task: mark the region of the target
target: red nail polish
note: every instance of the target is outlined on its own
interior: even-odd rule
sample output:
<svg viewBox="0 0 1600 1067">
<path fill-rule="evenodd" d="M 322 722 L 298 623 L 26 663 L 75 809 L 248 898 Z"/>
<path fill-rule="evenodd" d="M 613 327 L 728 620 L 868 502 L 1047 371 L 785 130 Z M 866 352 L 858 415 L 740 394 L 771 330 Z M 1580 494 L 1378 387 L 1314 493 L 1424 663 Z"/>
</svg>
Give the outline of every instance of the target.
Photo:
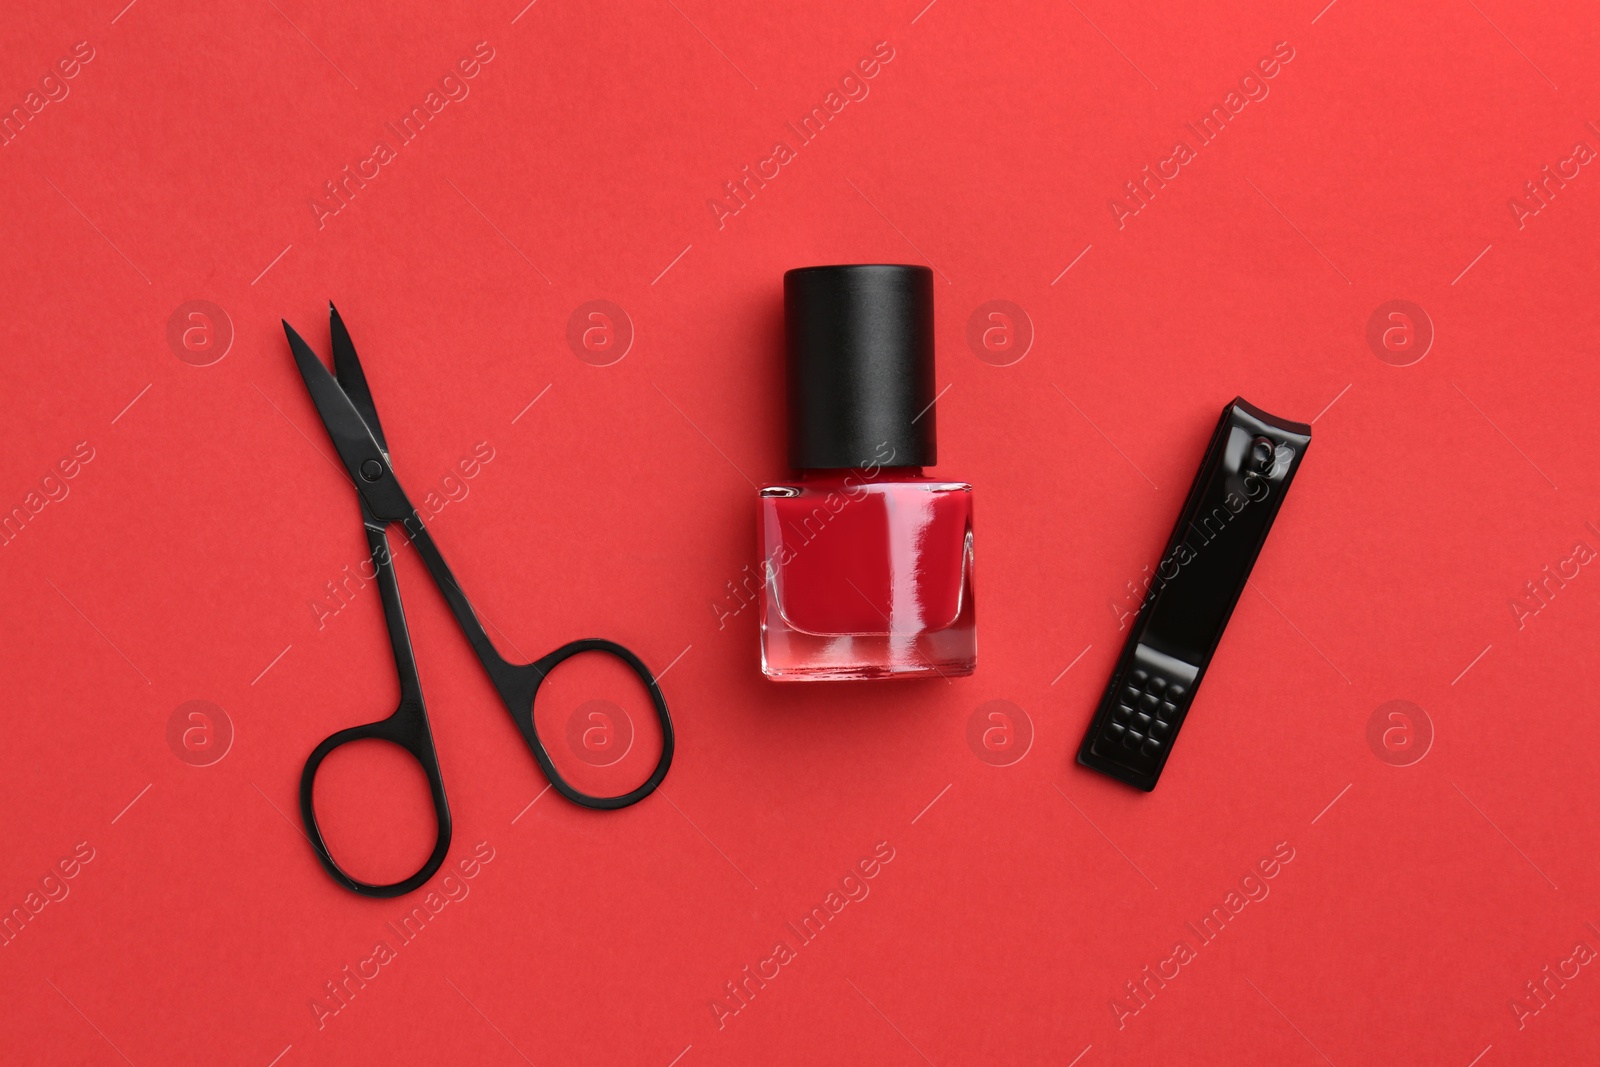
<svg viewBox="0 0 1600 1067">
<path fill-rule="evenodd" d="M 932 271 L 902 264 L 801 268 L 785 273 L 790 464 L 801 473 L 792 483 L 765 487 L 760 494 L 763 567 L 761 622 L 763 672 L 778 681 L 969 675 L 975 667 L 971 485 L 923 475 L 936 461 Z"/>
</svg>

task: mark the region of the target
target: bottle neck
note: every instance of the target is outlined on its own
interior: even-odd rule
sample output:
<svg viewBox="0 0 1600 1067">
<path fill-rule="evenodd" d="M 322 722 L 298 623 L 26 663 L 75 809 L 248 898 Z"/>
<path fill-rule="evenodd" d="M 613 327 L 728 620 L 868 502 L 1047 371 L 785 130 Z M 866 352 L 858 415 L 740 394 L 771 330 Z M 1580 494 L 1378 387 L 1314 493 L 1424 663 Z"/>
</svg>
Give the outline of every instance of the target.
<svg viewBox="0 0 1600 1067">
<path fill-rule="evenodd" d="M 804 483 L 841 483 L 847 479 L 853 484 L 913 480 L 923 477 L 924 468 L 919 466 L 884 466 L 860 468 L 825 468 L 803 469 L 799 471 L 799 480 Z"/>
</svg>

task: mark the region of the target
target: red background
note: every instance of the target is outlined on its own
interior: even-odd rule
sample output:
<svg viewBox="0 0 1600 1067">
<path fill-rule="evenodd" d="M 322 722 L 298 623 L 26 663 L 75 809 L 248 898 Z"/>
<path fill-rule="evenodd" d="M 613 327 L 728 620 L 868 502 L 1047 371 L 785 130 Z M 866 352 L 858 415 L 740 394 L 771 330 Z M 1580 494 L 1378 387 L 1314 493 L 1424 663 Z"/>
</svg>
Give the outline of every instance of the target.
<svg viewBox="0 0 1600 1067">
<path fill-rule="evenodd" d="M 5 703 L 0 902 L 9 914 L 80 841 L 95 855 L 0 951 L 0 1044 L 9 1062 L 70 1063 L 973 1063 L 1572 1063 L 1600 1057 L 1600 973 L 1587 966 L 1520 1020 L 1511 1002 L 1583 942 L 1600 950 L 1595 703 L 1600 581 L 1587 566 L 1520 620 L 1512 599 L 1599 536 L 1594 299 L 1600 214 L 1591 163 L 1521 226 L 1507 199 L 1600 134 L 1592 6 L 1350 0 L 1168 7 L 904 0 L 784 8 L 703 0 L 607 5 L 511 0 L 468 13 L 407 4 L 96 2 L 12 9 L 0 49 L 0 97 L 11 108 L 80 40 L 95 56 L 0 154 L 4 444 L 0 507 L 16 508 L 81 440 L 95 456 L 0 552 Z M 287 354 L 280 315 L 325 351 L 327 299 L 338 301 L 363 355 L 401 477 L 418 498 L 481 440 L 496 456 L 430 526 L 509 656 L 597 633 L 632 645 L 659 672 L 680 734 L 663 791 L 623 813 L 589 813 L 541 791 L 546 784 L 412 556 L 400 568 L 457 829 L 452 864 L 485 840 L 495 857 L 398 957 L 322 1025 L 312 1001 L 422 898 L 369 902 L 334 887 L 296 830 L 301 761 L 327 732 L 386 714 L 396 695 L 376 596 L 368 589 L 320 629 L 311 601 L 364 551 L 355 501 Z M 956 682 L 777 687 L 760 677 L 753 609 L 718 624 L 718 606 L 755 553 L 755 483 L 784 479 L 778 337 L 781 271 L 799 264 L 926 261 L 938 274 L 940 473 L 975 483 L 980 668 Z M 1160 551 L 1220 408 L 1235 396 L 1315 425 L 1315 440 L 1156 793 L 1144 795 L 1075 765 L 1072 757 L 1122 641 L 1114 603 Z M 894 50 L 869 87 L 722 228 L 707 204 L 883 40 Z M 1283 40 L 1295 58 L 1121 230 L 1107 203 Z M 321 228 L 309 203 L 482 40 L 494 50 L 469 87 Z M 1111 1002 L 1282 841 L 1295 855 L 1219 937 L 1121 1026 Z M 734 1016 L 710 1006 L 880 841 L 895 859 Z M 367 791 L 351 771 L 351 847 L 416 849 L 415 798 Z M 1437 334 L 1423 360 L 1396 367 L 1368 347 L 1368 316 L 1393 298 L 1420 304 Z M 594 298 L 622 306 L 636 335 L 620 362 L 595 367 L 568 348 L 568 316 Z M 1025 359 L 995 367 L 967 345 L 968 317 L 995 298 L 1022 307 L 1035 335 Z M 223 707 L 235 736 L 221 761 L 194 767 L 166 739 L 175 708 L 194 699 Z M 195 367 L 168 340 L 168 320 L 191 299 L 219 304 L 234 334 L 224 359 Z M 967 740 L 973 712 L 994 699 L 1022 708 L 1033 740 L 1021 761 L 994 767 Z M 1366 733 L 1376 708 L 1411 700 L 1431 722 L 1432 747 L 1407 767 Z"/>
</svg>

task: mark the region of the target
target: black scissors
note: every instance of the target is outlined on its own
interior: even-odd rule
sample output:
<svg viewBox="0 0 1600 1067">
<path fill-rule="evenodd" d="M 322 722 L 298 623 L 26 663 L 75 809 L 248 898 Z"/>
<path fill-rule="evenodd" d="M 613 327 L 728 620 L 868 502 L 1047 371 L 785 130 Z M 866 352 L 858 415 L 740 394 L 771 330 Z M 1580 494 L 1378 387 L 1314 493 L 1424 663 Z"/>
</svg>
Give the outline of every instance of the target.
<svg viewBox="0 0 1600 1067">
<path fill-rule="evenodd" d="M 400 707 L 385 719 L 336 732 L 319 744 L 308 758 L 301 778 L 300 805 L 309 840 L 325 868 L 342 887 L 372 897 L 396 897 L 418 888 L 439 870 L 453 836 L 451 820 L 386 532 L 390 523 L 400 523 L 431 575 L 550 784 L 567 799 L 585 807 L 609 810 L 629 806 L 649 795 L 665 779 L 674 751 L 674 733 L 664 698 L 653 675 L 638 656 L 620 644 L 596 637 L 572 641 L 527 665 L 508 662 L 497 651 L 394 473 L 372 397 L 349 335 L 336 309 L 329 303 L 335 378 L 315 353 L 285 320 L 283 325 L 298 368 L 331 439 L 360 496 L 362 515 L 400 682 Z M 371 739 L 392 742 L 412 754 L 426 774 L 439 830 L 431 856 L 414 875 L 393 884 L 371 884 L 348 875 L 333 859 L 318 826 L 314 805 L 314 777 L 325 758 L 340 745 Z M 614 796 L 593 796 L 568 784 L 553 764 L 534 724 L 533 705 L 540 686 L 557 664 L 585 652 L 606 653 L 622 661 L 643 683 L 656 713 L 662 734 L 661 756 L 647 780 L 632 791 Z"/>
</svg>

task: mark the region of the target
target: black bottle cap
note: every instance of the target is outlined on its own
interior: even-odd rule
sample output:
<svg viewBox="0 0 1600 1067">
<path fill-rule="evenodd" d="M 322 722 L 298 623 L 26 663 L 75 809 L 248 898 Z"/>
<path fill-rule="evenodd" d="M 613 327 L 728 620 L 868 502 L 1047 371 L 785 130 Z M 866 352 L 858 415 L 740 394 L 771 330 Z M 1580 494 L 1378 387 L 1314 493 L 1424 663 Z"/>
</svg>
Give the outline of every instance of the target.
<svg viewBox="0 0 1600 1067">
<path fill-rule="evenodd" d="M 907 265 L 838 265 L 792 269 L 784 275 L 787 357 L 790 464 L 797 469 L 835 469 L 880 466 L 933 466 L 936 462 L 936 435 L 933 284 L 931 269 Z"/>
</svg>

